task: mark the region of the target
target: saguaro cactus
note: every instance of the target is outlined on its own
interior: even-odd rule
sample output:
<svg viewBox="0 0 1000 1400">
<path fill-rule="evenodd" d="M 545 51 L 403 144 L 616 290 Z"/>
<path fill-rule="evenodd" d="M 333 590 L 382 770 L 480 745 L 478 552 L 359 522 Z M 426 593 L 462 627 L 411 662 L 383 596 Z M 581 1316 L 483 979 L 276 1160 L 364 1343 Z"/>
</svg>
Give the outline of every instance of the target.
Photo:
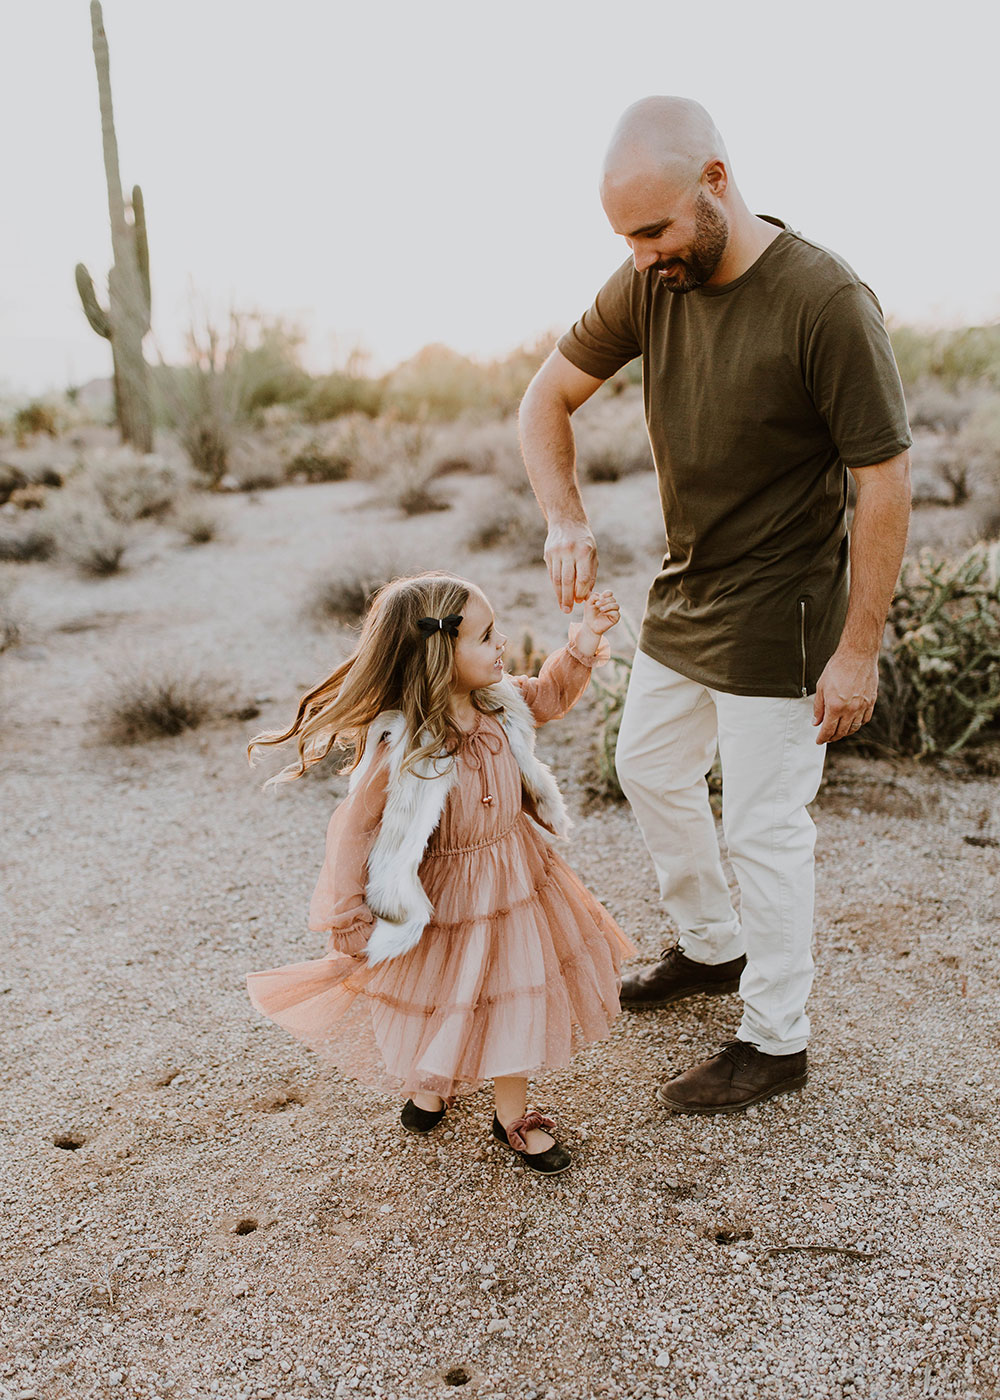
<svg viewBox="0 0 1000 1400">
<path fill-rule="evenodd" d="M 143 357 L 142 342 L 150 327 L 150 288 L 148 246 L 142 195 L 138 186 L 133 187 L 131 203 L 127 206 L 122 193 L 112 104 L 108 47 L 99 0 L 91 0 L 91 16 L 94 54 L 98 80 L 104 156 L 114 260 L 108 279 L 109 300 L 106 311 L 100 304 L 90 274 L 82 263 L 76 266 L 76 283 L 90 327 L 110 341 L 113 357 L 116 413 L 123 441 L 132 443 L 140 452 L 152 451 L 152 412 L 148 368 Z"/>
</svg>

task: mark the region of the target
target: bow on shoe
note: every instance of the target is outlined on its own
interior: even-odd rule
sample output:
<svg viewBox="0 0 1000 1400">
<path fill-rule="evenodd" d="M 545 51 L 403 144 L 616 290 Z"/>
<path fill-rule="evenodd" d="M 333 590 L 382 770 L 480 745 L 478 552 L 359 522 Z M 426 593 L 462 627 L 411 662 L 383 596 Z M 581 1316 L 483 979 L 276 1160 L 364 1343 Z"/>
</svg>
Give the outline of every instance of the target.
<svg viewBox="0 0 1000 1400">
<path fill-rule="evenodd" d="M 551 1132 L 555 1131 L 555 1122 L 537 1109 L 529 1109 L 525 1115 L 506 1126 L 505 1130 L 509 1145 L 517 1151 L 528 1151 L 524 1135 L 534 1129 L 541 1129 Z"/>
<path fill-rule="evenodd" d="M 443 632 L 457 639 L 459 626 L 463 620 L 463 615 L 450 614 L 441 618 L 425 617 L 417 620 L 417 625 L 423 637 L 428 638 L 438 632 Z"/>
</svg>

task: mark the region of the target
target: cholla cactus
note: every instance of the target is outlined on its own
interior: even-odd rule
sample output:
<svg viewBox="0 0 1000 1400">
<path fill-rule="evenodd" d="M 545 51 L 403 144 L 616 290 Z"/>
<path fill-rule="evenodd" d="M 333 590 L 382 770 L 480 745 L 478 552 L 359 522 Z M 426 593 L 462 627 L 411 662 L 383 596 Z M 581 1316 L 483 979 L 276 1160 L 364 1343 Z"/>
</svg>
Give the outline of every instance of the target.
<svg viewBox="0 0 1000 1400">
<path fill-rule="evenodd" d="M 880 695 L 873 722 L 858 736 L 861 744 L 920 756 L 953 755 L 967 745 L 981 730 L 1000 721 L 1000 545 L 980 544 L 955 560 L 925 552 L 905 564 L 887 627 L 886 642 L 880 665 Z"/>
<path fill-rule="evenodd" d="M 148 372 L 141 344 L 150 327 L 150 288 L 148 246 L 142 195 L 138 185 L 133 188 L 130 206 L 126 206 L 122 193 L 111 94 L 108 47 L 99 0 L 91 0 L 91 14 L 94 54 L 97 71 L 114 263 L 108 277 L 109 299 L 107 310 L 100 305 L 91 276 L 82 262 L 76 266 L 76 283 L 90 327 L 110 341 L 113 355 L 116 411 L 122 439 L 144 453 L 152 451 L 152 413 Z"/>
</svg>

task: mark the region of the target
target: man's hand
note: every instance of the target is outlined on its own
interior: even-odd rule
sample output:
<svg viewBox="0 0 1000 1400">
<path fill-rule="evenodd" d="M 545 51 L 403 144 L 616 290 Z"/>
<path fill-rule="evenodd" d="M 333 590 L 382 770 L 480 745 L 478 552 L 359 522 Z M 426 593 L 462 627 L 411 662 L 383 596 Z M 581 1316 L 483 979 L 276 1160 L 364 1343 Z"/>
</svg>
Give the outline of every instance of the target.
<svg viewBox="0 0 1000 1400">
<path fill-rule="evenodd" d="M 598 561 L 596 542 L 590 528 L 584 524 L 561 524 L 551 523 L 549 528 L 544 551 L 544 556 L 559 605 L 564 613 L 571 613 L 575 603 L 586 600 L 593 590 L 597 575 Z"/>
<path fill-rule="evenodd" d="M 820 727 L 816 739 L 817 744 L 833 742 L 855 732 L 871 719 L 878 690 L 878 657 L 865 653 L 858 653 L 838 648 L 819 677 L 814 703 L 813 723 Z"/>
</svg>

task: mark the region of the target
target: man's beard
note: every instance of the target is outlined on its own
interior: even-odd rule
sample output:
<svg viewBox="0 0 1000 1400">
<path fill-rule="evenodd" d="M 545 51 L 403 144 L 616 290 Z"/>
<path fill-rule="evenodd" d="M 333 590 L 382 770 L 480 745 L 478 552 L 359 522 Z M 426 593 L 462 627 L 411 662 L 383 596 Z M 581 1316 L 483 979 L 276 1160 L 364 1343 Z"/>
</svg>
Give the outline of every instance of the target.
<svg viewBox="0 0 1000 1400">
<path fill-rule="evenodd" d="M 716 270 L 728 244 L 729 226 L 725 216 L 703 193 L 698 193 L 695 205 L 695 232 L 693 241 L 685 257 L 658 261 L 651 270 L 659 274 L 662 285 L 674 293 L 687 293 L 706 283 Z"/>
</svg>

